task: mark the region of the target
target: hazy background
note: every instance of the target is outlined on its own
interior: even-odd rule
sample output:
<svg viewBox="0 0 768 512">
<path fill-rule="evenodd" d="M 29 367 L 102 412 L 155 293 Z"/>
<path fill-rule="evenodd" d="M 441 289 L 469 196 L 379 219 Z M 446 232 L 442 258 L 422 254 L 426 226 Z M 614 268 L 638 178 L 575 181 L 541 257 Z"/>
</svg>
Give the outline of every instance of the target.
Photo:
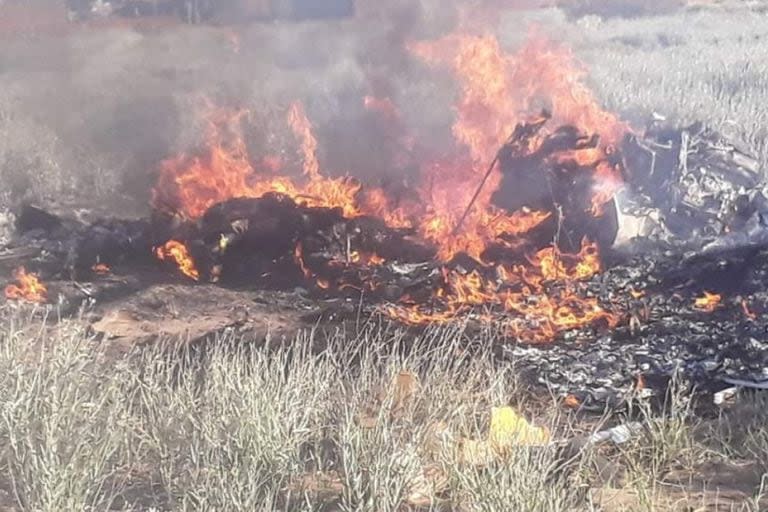
<svg viewBox="0 0 768 512">
<path fill-rule="evenodd" d="M 75 30 L 67 26 L 21 34 L 0 23 L 0 206 L 10 206 L 22 199 L 51 204 L 106 208 L 116 214 L 140 214 L 147 210 L 149 188 L 160 159 L 200 144 L 202 96 L 222 105 L 245 107 L 252 111 L 249 141 L 255 154 L 283 154 L 287 161 L 296 160 L 295 143 L 283 120 L 290 101 L 303 99 L 319 137 L 324 169 L 378 179 L 386 174 L 390 156 L 380 122 L 362 107 L 362 95 L 390 96 L 401 108 L 410 130 L 427 146 L 439 147 L 450 140 L 451 109 L 455 91 L 448 75 L 427 68 L 401 50 L 405 40 L 436 37 L 453 29 L 458 19 L 453 5 L 435 0 L 387 2 L 386 10 L 368 6 L 357 20 L 250 25 L 233 27 L 168 25 L 160 29 L 123 25 Z M 555 38 L 567 41 L 590 69 L 589 81 L 606 107 L 641 125 L 654 110 L 681 122 L 702 119 L 731 134 L 768 161 L 768 76 L 768 17 L 763 2 L 702 2 L 705 6 L 680 7 L 673 3 L 644 2 L 633 1 L 617 11 L 615 2 L 572 2 L 568 8 L 523 9 L 520 2 L 497 0 L 502 12 L 483 21 L 511 51 L 521 43 L 532 20 Z M 9 4 L 0 1 L 0 17 Z"/>
</svg>

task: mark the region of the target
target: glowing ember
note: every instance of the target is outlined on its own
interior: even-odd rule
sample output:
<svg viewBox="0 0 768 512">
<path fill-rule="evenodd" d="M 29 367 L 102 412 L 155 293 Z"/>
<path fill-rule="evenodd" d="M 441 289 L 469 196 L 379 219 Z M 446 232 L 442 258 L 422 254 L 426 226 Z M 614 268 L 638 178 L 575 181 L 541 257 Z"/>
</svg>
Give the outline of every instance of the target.
<svg viewBox="0 0 768 512">
<path fill-rule="evenodd" d="M 694 303 L 694 307 L 702 311 L 708 312 L 712 312 L 716 310 L 719 306 L 722 299 L 721 295 L 717 294 L 710 293 L 705 291 L 703 296 L 695 299 Z"/>
<path fill-rule="evenodd" d="M 581 405 L 581 401 L 575 395 L 569 394 L 564 399 L 562 403 L 564 407 L 572 409 L 578 409 Z"/>
<path fill-rule="evenodd" d="M 378 255 L 374 253 L 368 253 L 357 251 L 353 251 L 350 255 L 350 262 L 353 263 L 362 265 L 373 266 L 383 265 L 386 261 L 385 259 Z"/>
<path fill-rule="evenodd" d="M 92 266 L 92 270 L 95 274 L 102 275 L 107 275 L 111 273 L 111 270 L 109 266 L 103 263 L 98 263 Z"/>
<path fill-rule="evenodd" d="M 746 318 L 753 321 L 757 319 L 757 315 L 750 309 L 749 305 L 746 300 L 742 299 L 741 301 L 741 305 L 742 311 Z"/>
<path fill-rule="evenodd" d="M 294 250 L 294 260 L 297 265 L 300 269 L 303 275 L 307 279 L 313 278 L 313 274 L 307 267 L 304 261 L 303 250 L 301 243 L 299 242 L 296 246 Z"/>
<path fill-rule="evenodd" d="M 174 240 L 170 240 L 163 246 L 155 249 L 156 256 L 162 261 L 169 261 L 175 263 L 178 267 L 182 274 L 196 281 L 199 280 L 199 273 L 191 256 L 187 247 L 182 243 Z"/>
<path fill-rule="evenodd" d="M 38 275 L 34 273 L 28 273 L 24 267 L 19 267 L 13 272 L 13 277 L 17 283 L 7 285 L 4 291 L 6 299 L 24 301 L 34 303 L 44 303 L 47 299 L 47 288 L 39 279 Z"/>
</svg>

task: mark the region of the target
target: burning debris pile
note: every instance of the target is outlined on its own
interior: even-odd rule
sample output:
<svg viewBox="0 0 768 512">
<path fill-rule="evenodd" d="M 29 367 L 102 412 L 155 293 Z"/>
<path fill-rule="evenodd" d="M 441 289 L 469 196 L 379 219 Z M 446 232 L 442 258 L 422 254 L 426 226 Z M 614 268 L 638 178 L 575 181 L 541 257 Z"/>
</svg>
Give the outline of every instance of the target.
<svg viewBox="0 0 768 512">
<path fill-rule="evenodd" d="M 45 277 L 98 281 L 109 270 L 130 274 L 146 268 L 167 268 L 189 282 L 239 289 L 308 289 L 317 300 L 351 299 L 366 312 L 378 313 L 410 326 L 460 321 L 479 327 L 494 325 L 511 354 L 531 370 L 532 378 L 563 392 L 583 391 L 578 403 L 619 394 L 640 375 L 667 375 L 682 366 L 690 375 L 738 374 L 756 378 L 768 365 L 762 346 L 768 300 L 762 286 L 768 273 L 765 195 L 755 161 L 700 125 L 681 130 L 654 124 L 641 136 L 598 106 L 568 52 L 534 35 L 518 55 L 505 55 L 495 38 L 455 35 L 436 41 L 411 44 L 410 52 L 430 65 L 449 68 L 455 75 L 460 89 L 453 132 L 457 144 L 440 155 L 409 150 L 420 171 L 409 186 L 380 186 L 348 176 L 331 177 L 322 172 L 313 126 L 299 101 L 290 106 L 285 119 L 299 146 L 303 164 L 300 174 L 285 168 L 277 157 L 251 155 L 244 135 L 248 112 L 217 107 L 210 112 L 205 144 L 199 151 L 163 161 L 152 197 L 153 217 L 141 220 L 68 221 L 29 206 L 19 214 L 17 246 Z M 6 288 L 6 297 L 45 299 L 45 288 L 23 284 L 29 275 L 19 272 L 20 286 Z M 396 119 L 399 114 L 391 99 L 367 97 L 362 101 L 374 112 Z"/>
<path fill-rule="evenodd" d="M 28 273 L 24 267 L 19 267 L 14 272 L 14 276 L 15 283 L 7 285 L 4 291 L 6 298 L 13 300 L 21 300 L 34 303 L 41 303 L 46 301 L 47 297 L 47 289 L 45 285 L 41 283 L 37 275 L 33 273 Z"/>
</svg>

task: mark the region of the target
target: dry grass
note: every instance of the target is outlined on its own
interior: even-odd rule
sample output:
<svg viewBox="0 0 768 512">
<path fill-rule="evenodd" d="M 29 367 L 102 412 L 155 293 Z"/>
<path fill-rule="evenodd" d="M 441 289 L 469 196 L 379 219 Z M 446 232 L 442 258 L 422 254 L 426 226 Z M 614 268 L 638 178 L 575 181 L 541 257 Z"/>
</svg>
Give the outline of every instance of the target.
<svg viewBox="0 0 768 512">
<path fill-rule="evenodd" d="M 702 120 L 709 123 L 752 150 L 759 156 L 764 166 L 768 163 L 768 109 L 764 108 L 768 100 L 768 80 L 762 71 L 768 64 L 768 27 L 765 14 L 741 5 L 730 9 L 704 9 L 647 18 L 601 20 L 597 18 L 586 18 L 578 21 L 578 53 L 589 65 L 591 73 L 590 81 L 607 108 L 620 112 L 628 118 L 641 123 L 654 111 L 667 116 L 674 122 L 687 123 Z"/>
<path fill-rule="evenodd" d="M 492 358 L 490 338 L 468 340 L 462 329 L 435 329 L 415 338 L 382 326 L 368 326 L 359 333 L 307 334 L 286 345 L 263 346 L 223 335 L 205 351 L 172 351 L 159 343 L 118 361 L 106 358 L 107 345 L 91 336 L 79 321 L 48 321 L 47 327 L 19 312 L 3 311 L 0 330 L 0 505 L 23 511 L 102 510 L 298 510 L 387 511 L 414 509 L 556 511 L 767 510 L 768 412 L 764 395 L 743 396 L 738 404 L 711 418 L 694 415 L 690 398 L 678 392 L 660 412 L 641 404 L 639 413 L 623 419 L 641 421 L 645 432 L 625 445 L 574 451 L 553 447 L 521 447 L 483 464 L 469 463 L 462 445 L 488 436 L 491 408 L 509 404 L 552 430 L 555 439 L 563 442 L 596 428 L 593 420 L 559 408 L 554 400 L 532 397 L 517 381 L 514 368 Z M 0 189 L 0 204 L 23 193 L 44 200 L 88 187 L 99 201 L 124 185 L 127 169 L 138 172 L 144 162 L 124 161 L 125 154 L 145 145 L 144 132 L 110 124 L 96 113 L 133 112 L 145 126 L 155 125 L 156 105 L 176 102 L 164 71 L 177 61 L 143 64 L 157 47 L 174 47 L 173 36 L 123 35 L 109 47 L 106 36 L 92 35 L 87 52 L 66 56 L 84 61 L 82 81 L 69 84 L 77 103 L 92 107 L 50 123 L 45 115 L 63 98 L 26 84 L 47 84 L 59 77 L 56 58 L 36 60 L 28 43 L 0 54 L 11 71 L 0 77 L 0 180 L 18 187 Z M 768 164 L 768 82 L 761 70 L 768 66 L 768 23 L 750 10 L 703 11 L 636 19 L 556 18 L 582 58 L 590 65 L 592 83 L 606 106 L 638 121 L 656 110 L 682 122 L 703 119 L 744 141 Z M 224 62 L 223 37 L 214 51 L 186 60 L 186 73 L 199 79 L 188 88 L 227 89 L 209 75 L 209 60 Z M 155 89 L 145 100 L 146 115 L 132 109 L 133 101 L 113 102 L 134 85 L 123 73 L 145 70 L 139 81 Z M 127 149 L 102 149 L 111 139 L 92 138 L 87 126 L 127 141 Z M 210 36 L 182 32 L 179 39 L 204 48 Z M 182 119 L 151 133 L 153 141 L 187 123 Z M 406 392 L 398 382 L 401 374 L 414 377 Z M 158 146 L 185 146 L 171 136 Z M 471 353 L 464 350 L 469 341 L 482 348 Z"/>
<path fill-rule="evenodd" d="M 462 350 L 468 341 L 461 329 L 436 329 L 416 338 L 372 324 L 354 337 L 341 332 L 331 336 L 305 334 L 289 344 L 262 346 L 224 336 L 204 350 L 173 350 L 161 343 L 116 361 L 105 358 L 107 344 L 90 337 L 76 320 L 47 325 L 7 311 L 0 332 L 0 478 L 9 510 L 40 511 L 83 510 L 350 510 L 483 510 L 559 511 L 592 510 L 683 510 L 668 505 L 672 498 L 711 504 L 720 499 L 731 510 L 759 510 L 760 480 L 739 483 L 748 490 L 737 499 L 697 495 L 695 486 L 669 483 L 670 475 L 715 461 L 768 460 L 765 409 L 747 401 L 754 415 L 746 422 L 742 413 L 729 412 L 713 423 L 694 418 L 682 394 L 664 411 L 640 413 L 646 432 L 621 448 L 566 450 L 567 441 L 594 427 L 574 413 L 559 409 L 553 401 L 533 400 L 516 380 L 513 367 L 496 361 L 487 349 L 472 354 Z M 488 457 L 472 455 L 463 447 L 488 435 L 491 408 L 510 404 L 553 431 L 554 445 L 521 447 Z M 596 469 L 600 460 L 618 461 L 617 478 L 602 482 Z M 472 340 L 490 347 L 491 340 Z M 707 424 L 707 436 L 698 432 Z"/>
<path fill-rule="evenodd" d="M 505 405 L 515 397 L 514 373 L 493 367 L 489 353 L 454 357 L 463 340 L 461 331 L 440 330 L 417 339 L 411 351 L 403 348 L 408 338 L 373 327 L 351 339 L 341 333 L 324 341 L 325 350 L 312 354 L 316 339 L 308 334 L 281 348 L 254 347 L 226 337 L 218 340 L 206 354 L 165 350 L 159 345 L 118 361 L 106 361 L 101 345 L 74 323 L 36 331 L 15 316 L 4 324 L 0 338 L 0 399 L 3 479 L 15 508 L 32 511 L 142 509 L 151 506 L 172 510 L 314 510 L 333 503 L 337 510 L 399 510 L 421 487 L 429 500 L 433 477 L 443 498 L 479 510 L 497 509 L 500 503 L 519 503 L 518 510 L 565 510 L 575 503 L 567 488 L 568 474 L 554 475 L 558 455 L 555 449 L 520 450 L 513 465 L 500 464 L 488 471 L 470 467 L 459 471 L 456 450 L 443 448 L 449 436 L 486 436 L 490 406 Z M 390 383 L 405 371 L 418 378 L 406 397 Z"/>
</svg>

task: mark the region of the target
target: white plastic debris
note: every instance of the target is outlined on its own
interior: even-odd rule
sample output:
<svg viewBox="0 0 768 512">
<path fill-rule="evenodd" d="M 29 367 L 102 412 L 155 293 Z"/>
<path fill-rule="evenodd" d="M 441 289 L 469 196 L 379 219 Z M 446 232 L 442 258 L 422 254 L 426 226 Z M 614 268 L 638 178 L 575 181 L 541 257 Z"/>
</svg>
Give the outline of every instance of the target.
<svg viewBox="0 0 768 512">
<path fill-rule="evenodd" d="M 721 405 L 725 403 L 734 399 L 738 392 L 739 388 L 734 386 L 720 391 L 715 393 L 713 399 L 715 405 Z"/>
<path fill-rule="evenodd" d="M 643 430 L 642 424 L 638 422 L 629 423 L 621 425 L 602 431 L 592 434 L 587 440 L 587 444 L 601 444 L 609 441 L 618 445 L 626 443 Z"/>
</svg>

